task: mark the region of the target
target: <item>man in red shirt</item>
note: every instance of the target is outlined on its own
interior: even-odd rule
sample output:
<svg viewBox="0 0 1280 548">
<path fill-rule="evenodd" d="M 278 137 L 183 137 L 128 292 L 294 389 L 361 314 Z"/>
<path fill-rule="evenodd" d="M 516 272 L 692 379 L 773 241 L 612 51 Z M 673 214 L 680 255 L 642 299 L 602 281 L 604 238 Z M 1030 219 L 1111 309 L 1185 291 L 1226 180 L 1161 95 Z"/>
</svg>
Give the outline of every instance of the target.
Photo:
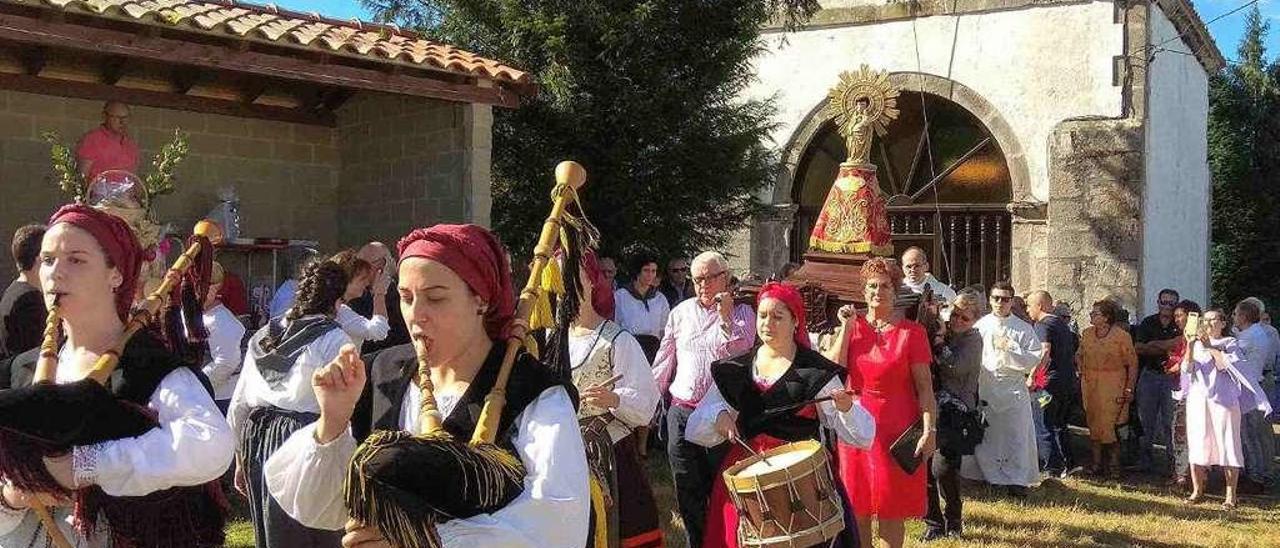
<svg viewBox="0 0 1280 548">
<path fill-rule="evenodd" d="M 100 173 L 110 170 L 121 170 L 136 174 L 139 163 L 139 146 L 127 133 L 127 124 L 130 112 L 128 105 L 119 102 L 111 101 L 105 104 L 103 109 L 104 121 L 102 125 L 86 133 L 81 139 L 76 149 L 76 157 L 81 171 L 87 181 L 91 181 Z"/>
</svg>

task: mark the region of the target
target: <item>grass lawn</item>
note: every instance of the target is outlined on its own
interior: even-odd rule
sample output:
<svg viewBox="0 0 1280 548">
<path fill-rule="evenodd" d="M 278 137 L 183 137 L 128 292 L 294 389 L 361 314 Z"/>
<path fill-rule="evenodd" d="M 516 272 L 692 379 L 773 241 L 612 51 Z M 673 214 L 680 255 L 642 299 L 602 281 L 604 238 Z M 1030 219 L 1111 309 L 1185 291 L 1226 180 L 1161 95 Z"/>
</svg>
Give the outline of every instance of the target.
<svg viewBox="0 0 1280 548">
<path fill-rule="evenodd" d="M 1138 546 L 1146 548 L 1202 547 L 1280 547 L 1280 511 L 1274 498 L 1241 496 L 1238 510 L 1229 516 L 1218 509 L 1222 498 L 1212 496 L 1196 507 L 1182 504 L 1182 495 L 1146 483 L 1117 485 L 1113 482 L 1070 479 L 1063 482 L 1051 481 L 1034 490 L 1024 502 L 1013 502 L 980 485 L 966 485 L 964 513 L 966 524 L 965 538 L 928 543 L 930 547 L 951 548 L 971 546 L 1049 548 L 1072 547 L 1123 547 Z M 660 508 L 674 509 L 674 499 L 664 455 L 650 454 L 649 466 Z M 233 523 L 228 530 L 228 547 L 251 548 L 253 543 L 252 527 L 242 519 Z M 662 517 L 669 548 L 685 548 L 681 521 L 673 510 Z M 915 540 L 923 531 L 923 523 L 916 521 L 908 523 L 908 546 L 924 546 Z"/>
</svg>

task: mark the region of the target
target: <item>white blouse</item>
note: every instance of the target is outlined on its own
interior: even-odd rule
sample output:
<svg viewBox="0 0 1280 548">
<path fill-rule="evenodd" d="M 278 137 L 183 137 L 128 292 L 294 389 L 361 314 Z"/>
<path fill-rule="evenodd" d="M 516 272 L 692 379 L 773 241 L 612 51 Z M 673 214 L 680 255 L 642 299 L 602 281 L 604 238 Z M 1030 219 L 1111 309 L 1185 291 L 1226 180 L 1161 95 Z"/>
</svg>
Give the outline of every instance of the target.
<svg viewBox="0 0 1280 548">
<path fill-rule="evenodd" d="M 252 352 L 246 356 L 239 381 L 232 396 L 227 417 L 235 432 L 240 430 L 253 407 L 274 406 L 285 410 L 298 412 L 319 413 L 320 409 L 312 385 L 312 377 L 314 372 L 324 367 L 337 357 L 343 345 L 352 343 L 351 338 L 341 329 L 333 329 L 309 343 L 285 377 L 278 389 L 273 389 L 262 376 Z"/>
<path fill-rule="evenodd" d="M 646 335 L 661 338 L 670 312 L 670 306 L 664 295 L 660 292 L 655 292 L 654 297 L 649 300 L 647 308 L 645 303 L 631 295 L 627 288 L 621 288 L 614 292 L 615 308 L 615 321 L 625 329 L 635 335 Z"/>
<path fill-rule="evenodd" d="M 581 547 L 586 539 L 589 508 L 588 468 L 575 410 L 565 388 L 557 386 L 547 389 L 516 418 L 518 429 L 513 441 L 526 472 L 523 492 L 502 510 L 463 519 L 455 519 L 439 525 L 437 531 L 444 547 L 469 548 L 496 546 L 511 548 Z M 349 430 L 326 445 L 316 443 L 313 423 L 297 431 L 268 459 L 264 471 L 269 491 L 287 514 L 308 527 L 332 530 L 343 528 L 348 516 L 342 500 L 343 482 L 347 475 L 348 465 L 357 445 Z M 446 417 L 457 403 L 457 398 L 441 398 L 438 402 L 441 411 Z M 402 409 L 420 398 L 415 385 L 411 382 Z M 414 431 L 417 422 L 408 423 L 402 419 L 402 429 Z"/>
<path fill-rule="evenodd" d="M 210 360 L 203 366 L 202 371 L 212 384 L 214 391 L 214 399 L 218 401 L 229 400 L 232 396 L 239 378 L 242 361 L 241 343 L 246 330 L 243 324 L 221 303 L 204 312 L 202 316 L 203 324 L 208 334 L 208 341 Z"/>
<path fill-rule="evenodd" d="M 649 362 L 635 338 L 624 330 L 614 337 L 612 351 L 612 368 L 615 375 L 622 374 L 621 378 L 615 382 L 613 392 L 619 396 L 619 406 L 610 410 L 617 419 L 624 424 L 617 428 L 612 424 L 608 428 L 613 442 L 617 442 L 628 434 L 633 428 L 649 425 L 660 400 L 657 384 L 653 378 Z M 585 335 L 569 335 L 569 356 L 574 369 L 581 368 L 599 343 L 599 329 Z M 579 391 L 587 387 L 579 386 Z"/>
<path fill-rule="evenodd" d="M 157 414 L 158 426 L 136 437 L 104 441 L 95 444 L 74 447 L 72 453 L 74 477 L 77 486 L 97 485 L 107 494 L 113 496 L 140 496 L 173 487 L 200 485 L 219 478 L 229 467 L 233 459 L 235 442 L 232 430 L 197 376 L 188 368 L 178 368 L 164 376 L 146 405 Z M 8 510 L 0 507 L 0 546 L 25 545 L 7 537 L 17 532 L 29 512 Z M 64 384 L 81 380 L 82 374 L 67 367 L 58 367 L 57 383 Z M 70 350 L 65 346 L 60 355 L 60 363 L 67 363 Z M 98 546 L 80 539 L 71 541 L 79 546 Z M 75 532 L 67 527 L 68 539 L 77 539 Z"/>
<path fill-rule="evenodd" d="M 358 351 L 365 341 L 380 341 L 385 339 L 388 335 L 390 327 L 386 316 L 374 314 L 372 318 L 365 318 L 356 312 L 345 303 L 338 305 L 335 320 L 350 337 Z"/>
<path fill-rule="evenodd" d="M 842 412 L 837 409 L 833 401 L 828 400 L 818 404 L 820 423 L 825 427 L 833 429 L 842 442 L 864 449 L 869 448 L 874 438 L 876 427 L 874 419 L 856 398 L 849 411 Z M 717 385 L 713 385 L 688 419 L 685 431 L 686 440 L 705 447 L 714 447 L 726 441 L 726 437 L 720 434 L 715 427 L 716 420 L 722 410 L 737 413 L 725 400 Z M 838 377 L 830 380 L 820 392 L 819 397 L 825 396 L 833 390 L 842 389 L 843 385 Z M 758 382 L 773 382 L 778 379 L 765 379 L 753 374 L 753 378 Z"/>
</svg>

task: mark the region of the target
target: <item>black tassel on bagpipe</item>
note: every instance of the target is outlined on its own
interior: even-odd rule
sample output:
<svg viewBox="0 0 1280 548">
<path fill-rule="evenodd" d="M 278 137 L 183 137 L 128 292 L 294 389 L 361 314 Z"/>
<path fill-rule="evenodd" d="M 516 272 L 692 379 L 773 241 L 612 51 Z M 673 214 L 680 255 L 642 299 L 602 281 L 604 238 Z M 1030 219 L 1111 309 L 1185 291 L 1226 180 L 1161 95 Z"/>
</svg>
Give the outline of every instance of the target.
<svg viewBox="0 0 1280 548">
<path fill-rule="evenodd" d="M 208 352 L 207 343 L 208 334 L 203 323 L 203 301 L 208 292 L 213 260 L 213 252 L 202 252 L 196 256 L 191 266 L 183 273 L 179 282 L 174 286 L 169 295 L 168 303 L 162 311 L 160 322 L 162 329 L 160 335 L 166 346 L 186 364 L 197 367 L 203 363 Z M 208 239 L 194 234 L 187 241 L 188 246 L 197 241 L 201 243 L 203 250 L 211 250 L 212 246 Z"/>
<path fill-rule="evenodd" d="M 555 325 L 548 329 L 545 365 L 557 379 L 571 384 L 572 364 L 569 355 L 569 332 L 571 326 L 578 316 L 583 290 L 580 273 L 584 251 L 581 245 L 581 236 L 578 229 L 569 222 L 562 227 L 562 263 L 560 269 L 564 291 L 555 304 Z"/>
</svg>

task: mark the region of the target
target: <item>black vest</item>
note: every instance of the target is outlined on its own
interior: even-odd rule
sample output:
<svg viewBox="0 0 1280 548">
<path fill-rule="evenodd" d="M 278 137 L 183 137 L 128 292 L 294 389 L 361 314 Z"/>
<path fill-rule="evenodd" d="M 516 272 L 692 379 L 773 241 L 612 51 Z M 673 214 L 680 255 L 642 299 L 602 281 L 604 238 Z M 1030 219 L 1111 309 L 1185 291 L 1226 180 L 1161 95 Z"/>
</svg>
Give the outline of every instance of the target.
<svg viewBox="0 0 1280 548">
<path fill-rule="evenodd" d="M 749 439 L 759 434 L 764 434 L 790 442 L 817 438 L 820 424 L 817 419 L 799 415 L 802 408 L 765 417 L 766 410 L 779 408 L 824 396 L 820 392 L 832 378 L 843 377 L 844 369 L 813 350 L 801 347 L 797 349 L 791 368 L 762 393 L 752 376 L 754 358 L 759 349 L 758 345 L 745 354 L 713 363 L 711 367 L 712 375 L 717 387 L 728 404 L 739 412 L 737 426 L 744 438 Z"/>
<path fill-rule="evenodd" d="M 412 344 L 405 344 L 385 349 L 363 357 L 369 368 L 369 387 L 353 415 L 353 435 L 362 442 L 372 430 L 399 430 L 402 405 L 410 383 L 413 379 L 418 366 Z M 499 424 L 498 444 L 510 449 L 514 423 L 521 412 L 547 389 L 556 386 L 564 386 L 577 407 L 577 393 L 572 384 L 554 377 L 543 364 L 522 350 L 517 356 L 507 385 L 506 402 Z M 484 400 L 497 379 L 506 345 L 495 342 L 478 373 L 444 422 L 444 428 L 458 440 L 469 440 L 477 425 Z"/>
</svg>

